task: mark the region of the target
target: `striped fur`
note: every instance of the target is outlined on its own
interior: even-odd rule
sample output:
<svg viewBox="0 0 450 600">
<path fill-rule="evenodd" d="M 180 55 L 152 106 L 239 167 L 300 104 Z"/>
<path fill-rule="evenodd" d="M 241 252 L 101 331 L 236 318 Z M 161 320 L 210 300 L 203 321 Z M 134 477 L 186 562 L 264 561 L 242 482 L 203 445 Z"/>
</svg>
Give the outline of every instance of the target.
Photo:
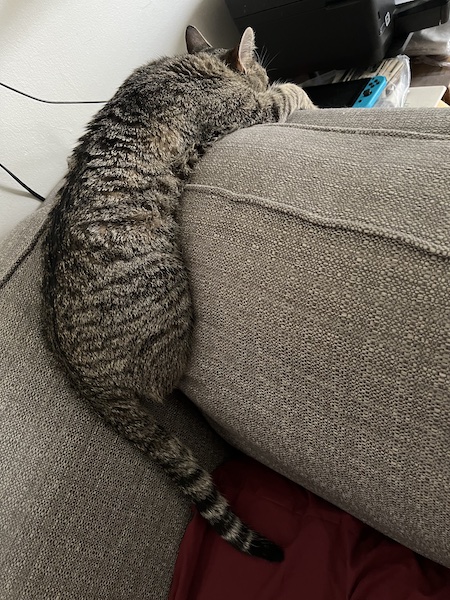
<svg viewBox="0 0 450 600">
<path fill-rule="evenodd" d="M 193 316 L 188 280 L 180 251 L 175 216 L 186 179 L 197 159 L 213 141 L 233 130 L 258 123 L 284 120 L 294 109 L 313 107 L 304 92 L 292 83 L 269 87 L 265 71 L 253 57 L 253 31 L 246 30 L 239 46 L 231 51 L 213 50 L 195 28 L 187 28 L 188 53 L 175 58 L 163 58 L 137 69 L 93 119 L 71 158 L 67 177 L 49 221 L 44 246 L 45 270 L 43 288 L 47 332 L 52 347 L 75 385 L 107 422 L 160 465 L 221 536 L 239 550 L 271 560 L 282 560 L 282 550 L 244 525 L 229 509 L 225 499 L 218 493 L 208 473 L 200 467 L 192 453 L 169 432 L 163 429 L 144 406 L 142 398 L 160 402 L 174 389 L 183 374 L 188 358 Z"/>
</svg>

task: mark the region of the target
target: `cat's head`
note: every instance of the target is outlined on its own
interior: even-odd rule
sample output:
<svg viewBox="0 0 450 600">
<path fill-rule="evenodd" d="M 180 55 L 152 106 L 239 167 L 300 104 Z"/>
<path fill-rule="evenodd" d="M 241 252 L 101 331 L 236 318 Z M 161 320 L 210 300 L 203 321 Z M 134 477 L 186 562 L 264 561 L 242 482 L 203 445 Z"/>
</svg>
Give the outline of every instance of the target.
<svg viewBox="0 0 450 600">
<path fill-rule="evenodd" d="M 217 57 L 233 71 L 239 74 L 248 81 L 249 85 L 256 91 L 263 91 L 267 89 L 269 84 L 269 80 L 265 69 L 258 62 L 255 51 L 255 35 L 253 29 L 249 27 L 245 30 L 238 45 L 234 48 L 230 50 L 217 49 L 213 48 L 196 27 L 189 25 L 186 30 L 186 43 L 187 49 L 190 54 L 195 54 L 201 52 L 206 52 Z"/>
</svg>

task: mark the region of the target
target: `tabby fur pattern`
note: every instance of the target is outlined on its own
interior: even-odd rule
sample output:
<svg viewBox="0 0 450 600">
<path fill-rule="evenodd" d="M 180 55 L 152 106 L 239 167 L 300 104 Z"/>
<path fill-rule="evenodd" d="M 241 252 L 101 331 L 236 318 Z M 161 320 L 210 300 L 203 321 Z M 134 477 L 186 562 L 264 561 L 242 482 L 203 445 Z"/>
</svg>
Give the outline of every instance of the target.
<svg viewBox="0 0 450 600">
<path fill-rule="evenodd" d="M 231 50 L 213 49 L 196 28 L 189 26 L 186 32 L 187 53 L 173 58 L 163 58 L 136 69 L 92 120 L 70 159 L 68 174 L 48 222 L 44 245 L 44 282 L 45 326 L 53 351 L 61 361 L 73 384 L 110 425 L 158 464 L 219 534 L 240 551 L 272 561 L 282 561 L 283 550 L 246 526 L 233 513 L 193 454 L 172 434 L 157 423 L 142 400 L 162 402 L 176 386 L 186 369 L 193 322 L 193 313 L 188 278 L 180 250 L 176 213 L 186 182 L 198 158 L 216 140 L 237 129 L 260 123 L 284 121 L 295 109 L 314 108 L 304 91 L 294 84 L 269 85 L 267 74 L 254 55 L 254 31 L 246 29 L 238 46 Z"/>
</svg>

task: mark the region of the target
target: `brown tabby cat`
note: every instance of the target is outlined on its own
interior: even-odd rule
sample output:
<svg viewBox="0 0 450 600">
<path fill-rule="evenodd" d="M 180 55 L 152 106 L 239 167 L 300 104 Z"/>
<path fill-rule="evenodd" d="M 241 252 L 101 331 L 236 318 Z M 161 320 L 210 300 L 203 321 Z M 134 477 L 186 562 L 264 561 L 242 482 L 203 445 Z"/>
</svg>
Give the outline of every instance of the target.
<svg viewBox="0 0 450 600">
<path fill-rule="evenodd" d="M 161 427 L 140 400 L 163 401 L 179 382 L 187 364 L 193 316 L 188 280 L 180 251 L 176 212 L 186 180 L 198 158 L 213 141 L 236 129 L 260 123 L 283 121 L 297 108 L 314 108 L 304 91 L 293 84 L 272 85 L 254 55 L 254 32 L 246 29 L 238 46 L 231 50 L 213 49 L 198 31 L 190 25 L 186 32 L 188 54 L 172 58 L 163 58 L 137 69 L 123 84 L 111 100 L 96 114 L 72 155 L 68 175 L 49 220 L 45 243 L 45 272 L 43 286 L 47 329 L 53 350 L 61 360 L 75 386 L 109 424 L 162 467 L 215 530 L 238 550 L 275 562 L 283 559 L 283 550 L 247 527 L 232 513 L 225 499 L 219 494 L 207 472 L 199 466 L 193 454 L 173 435 Z"/>
</svg>

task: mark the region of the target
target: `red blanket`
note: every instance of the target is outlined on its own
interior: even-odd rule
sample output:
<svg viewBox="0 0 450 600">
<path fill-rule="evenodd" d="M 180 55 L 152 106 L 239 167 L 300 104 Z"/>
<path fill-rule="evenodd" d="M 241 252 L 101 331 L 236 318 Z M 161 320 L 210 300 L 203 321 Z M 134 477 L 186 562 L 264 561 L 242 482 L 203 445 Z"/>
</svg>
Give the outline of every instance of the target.
<svg viewBox="0 0 450 600">
<path fill-rule="evenodd" d="M 442 600 L 450 600 L 450 570 L 420 556 L 391 540 L 342 511 L 267 468 L 249 459 L 229 461 L 216 470 L 214 478 L 219 488 L 228 499 L 238 515 L 252 527 L 281 545 L 285 550 L 285 561 L 279 565 L 246 556 L 233 549 L 214 532 L 196 512 L 181 543 L 172 583 L 169 600 Z"/>
</svg>

